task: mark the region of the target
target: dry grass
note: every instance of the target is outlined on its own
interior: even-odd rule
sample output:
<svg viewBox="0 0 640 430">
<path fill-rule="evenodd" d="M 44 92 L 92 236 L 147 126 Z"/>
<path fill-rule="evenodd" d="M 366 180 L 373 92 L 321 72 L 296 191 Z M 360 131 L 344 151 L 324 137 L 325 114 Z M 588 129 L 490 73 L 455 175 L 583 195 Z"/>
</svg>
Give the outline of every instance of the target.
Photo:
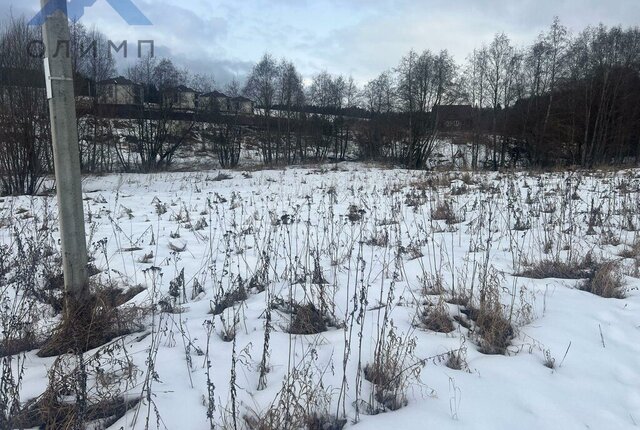
<svg viewBox="0 0 640 430">
<path fill-rule="evenodd" d="M 433 211 L 432 209 L 431 216 L 433 220 L 444 221 L 449 225 L 455 224 L 459 222 L 459 220 L 451 206 L 448 202 L 440 203 Z"/>
<path fill-rule="evenodd" d="M 215 304 L 212 308 L 211 313 L 214 315 L 219 315 L 223 313 L 227 309 L 233 306 L 237 303 L 247 300 L 248 295 L 244 286 L 241 282 L 236 288 L 223 294 L 220 298 L 216 300 Z"/>
<path fill-rule="evenodd" d="M 418 315 L 419 327 L 436 332 L 445 333 L 449 333 L 454 332 L 455 328 L 450 318 L 446 303 L 441 299 L 438 304 L 435 305 L 429 304 L 422 309 L 418 311 Z"/>
<path fill-rule="evenodd" d="M 374 415 L 382 412 L 398 410 L 408 404 L 407 393 L 411 384 L 419 379 L 421 371 L 421 362 L 414 357 L 416 339 L 397 335 L 392 327 L 380 344 L 372 363 L 367 364 L 363 370 L 365 380 L 369 381 L 373 386 L 372 400 L 368 407 L 368 413 Z"/>
<path fill-rule="evenodd" d="M 103 290 L 99 289 L 87 299 L 84 303 L 72 304 L 68 302 L 65 307 L 62 321 L 53 331 L 38 353 L 39 357 L 51 357 L 72 352 L 77 353 L 85 352 L 103 345 L 118 337 L 140 331 L 143 327 L 142 320 L 147 313 L 146 309 L 136 306 L 118 307 L 132 298 L 139 289 L 135 289 L 128 293 L 123 293 L 121 289 L 109 287 Z"/>
<path fill-rule="evenodd" d="M 492 295 L 486 298 L 478 308 L 470 306 L 460 311 L 475 323 L 472 325 L 467 325 L 471 330 L 472 336 L 476 341 L 479 347 L 479 352 L 490 355 L 498 355 L 505 354 L 512 340 L 515 336 L 515 331 L 510 321 L 505 315 L 503 307 L 499 301 L 497 295 Z M 457 320 L 463 324 L 462 320 Z"/>
<path fill-rule="evenodd" d="M 466 348 L 462 348 L 456 351 L 451 351 L 447 354 L 447 358 L 445 364 L 449 368 L 453 370 L 467 370 L 468 366 L 465 355 L 466 355 Z"/>
<path fill-rule="evenodd" d="M 517 275 L 537 279 L 555 278 L 562 279 L 583 279 L 580 289 L 605 298 L 625 298 L 625 293 L 623 283 L 623 278 L 618 263 L 609 261 L 602 262 L 598 262 L 593 259 L 591 254 L 587 254 L 582 260 L 571 263 L 562 262 L 555 260 L 543 260 Z M 628 252 L 635 255 L 635 250 L 633 249 Z"/>
<path fill-rule="evenodd" d="M 517 275 L 517 276 L 535 279 L 545 279 L 549 278 L 566 279 L 584 279 L 589 277 L 597 264 L 592 257 L 591 254 L 587 254 L 582 260 L 571 262 L 564 262 L 556 260 L 546 259 L 540 261 L 528 267 Z"/>
<path fill-rule="evenodd" d="M 288 332 L 292 334 L 309 335 L 318 334 L 327 331 L 327 321 L 320 311 L 312 304 L 307 304 L 303 305 L 294 305 L 291 321 L 288 327 Z"/>
<path fill-rule="evenodd" d="M 581 290 L 586 291 L 604 298 L 612 298 L 621 299 L 625 298 L 625 293 L 623 285 L 623 277 L 620 272 L 618 264 L 614 262 L 607 262 L 601 264 L 588 279 L 584 281 L 580 287 Z"/>
<path fill-rule="evenodd" d="M 23 331 L 13 335 L 5 336 L 0 345 L 0 358 L 11 356 L 24 352 L 34 350 L 41 346 L 42 342 L 33 331 Z"/>
<path fill-rule="evenodd" d="M 48 391 L 37 400 L 28 403 L 25 407 L 13 420 L 13 428 L 67 429 L 86 428 L 84 424 L 98 422 L 100 426 L 94 428 L 107 428 L 116 422 L 139 403 L 139 399 L 127 400 L 123 398 L 115 399 L 87 405 L 80 415 L 77 405 L 60 400 L 55 393 Z"/>
</svg>

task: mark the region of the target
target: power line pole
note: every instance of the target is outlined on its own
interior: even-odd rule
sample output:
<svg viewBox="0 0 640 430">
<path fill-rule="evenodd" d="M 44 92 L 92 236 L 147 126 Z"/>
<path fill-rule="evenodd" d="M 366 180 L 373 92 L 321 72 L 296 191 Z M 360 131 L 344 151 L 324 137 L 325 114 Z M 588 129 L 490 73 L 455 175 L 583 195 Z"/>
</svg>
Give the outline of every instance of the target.
<svg viewBox="0 0 640 430">
<path fill-rule="evenodd" d="M 41 0 L 42 11 L 46 10 L 47 2 L 55 6 L 55 10 L 45 18 L 43 26 L 43 39 L 45 47 L 45 71 L 50 115 L 59 216 L 59 221 L 67 311 L 71 312 L 78 311 L 77 307 L 83 305 L 88 297 L 87 257 L 86 238 L 82 200 L 81 175 L 72 66 L 70 54 L 70 33 L 68 23 L 67 0 Z"/>
</svg>

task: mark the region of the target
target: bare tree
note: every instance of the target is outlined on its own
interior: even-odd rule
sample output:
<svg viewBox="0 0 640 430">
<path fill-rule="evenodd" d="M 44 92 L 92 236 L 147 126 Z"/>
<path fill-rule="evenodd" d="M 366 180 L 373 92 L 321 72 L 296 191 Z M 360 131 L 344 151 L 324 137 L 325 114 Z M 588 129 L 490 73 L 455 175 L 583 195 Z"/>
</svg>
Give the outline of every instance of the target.
<svg viewBox="0 0 640 430">
<path fill-rule="evenodd" d="M 42 183 L 44 174 L 52 171 L 51 144 L 48 114 L 41 61 L 30 54 L 33 41 L 41 40 L 41 35 L 21 19 L 11 19 L 5 30 L 0 33 L 0 68 L 3 72 L 0 76 L 0 181 L 2 194 L 34 194 L 38 192 Z"/>
<path fill-rule="evenodd" d="M 176 104 L 178 100 L 176 88 L 185 82 L 185 74 L 176 68 L 171 60 L 163 59 L 158 62 L 147 57 L 140 60 L 129 72 L 131 78 L 137 79 L 147 88 L 147 92 L 155 96 L 155 108 L 151 109 L 145 104 L 139 105 L 136 119 L 132 123 L 129 139 L 133 146 L 127 153 L 119 152 L 120 161 L 125 169 L 130 170 L 133 164 L 140 170 L 145 172 L 154 171 L 166 168 L 170 165 L 177 150 L 186 144 L 192 136 L 192 132 L 195 125 L 195 117 L 180 117 L 176 111 Z M 138 156 L 132 160 L 130 156 L 131 149 Z"/>
<path fill-rule="evenodd" d="M 78 127 L 80 139 L 80 149 L 81 163 L 83 171 L 98 172 L 112 171 L 116 158 L 115 149 L 112 144 L 114 134 L 112 123 L 109 118 L 102 118 L 98 113 L 98 100 L 102 95 L 98 88 L 97 83 L 108 79 L 114 76 L 116 72 L 115 61 L 110 52 L 107 37 L 95 28 L 87 29 L 81 24 L 77 22 L 71 22 L 71 48 L 72 62 L 76 78 L 76 95 L 90 96 L 90 103 L 86 99 L 79 105 L 78 114 Z"/>
<path fill-rule="evenodd" d="M 213 74 L 197 74 L 192 75 L 189 80 L 189 86 L 195 90 L 200 93 L 208 93 L 214 91 L 216 88 L 216 83 L 215 78 Z"/>
<path fill-rule="evenodd" d="M 394 111 L 396 93 L 391 73 L 387 71 L 382 73 L 375 79 L 367 83 L 363 90 L 362 98 L 367 109 L 374 114 L 388 113 Z"/>
<path fill-rule="evenodd" d="M 406 128 L 406 142 L 405 163 L 412 168 L 422 168 L 432 153 L 436 143 L 438 124 L 438 107 L 450 93 L 453 86 L 455 74 L 455 63 L 447 51 L 443 51 L 436 55 L 427 50 L 420 55 L 412 51 L 403 58 L 397 70 L 398 76 L 398 93 L 399 105 L 407 121 Z"/>
<path fill-rule="evenodd" d="M 239 81 L 235 76 L 226 86 L 225 89 L 226 94 L 230 97 L 235 98 L 233 97 L 238 97 L 240 96 L 242 91 L 241 90 L 242 87 Z"/>
<path fill-rule="evenodd" d="M 303 152 L 301 148 L 303 141 L 300 126 L 296 127 L 300 121 L 303 115 L 301 111 L 304 104 L 304 92 L 302 78 L 298 72 L 294 64 L 283 59 L 279 66 L 278 87 L 278 106 L 280 110 L 277 121 L 278 127 L 278 141 L 282 141 L 283 158 L 287 163 L 291 163 L 295 161 L 297 154 L 303 159 Z"/>
<path fill-rule="evenodd" d="M 471 105 L 473 109 L 472 128 L 473 128 L 472 151 L 472 168 L 477 169 L 482 138 L 482 130 L 483 110 L 486 105 L 487 71 L 488 73 L 488 49 L 484 47 L 475 50 L 467 59 L 467 64 L 463 73 L 463 78 L 464 92 L 467 100 Z"/>
<path fill-rule="evenodd" d="M 492 154 L 492 164 L 495 171 L 498 167 L 498 118 L 502 109 L 501 101 L 502 103 L 508 73 L 509 65 L 512 60 L 513 50 L 509 39 L 503 32 L 496 35 L 488 50 L 488 88 L 491 102 L 492 112 Z"/>
<path fill-rule="evenodd" d="M 277 156 L 276 145 L 271 121 L 272 111 L 277 99 L 277 92 L 279 69 L 276 62 L 270 54 L 265 54 L 259 62 L 254 67 L 249 75 L 243 92 L 257 103 L 259 109 L 260 115 L 263 118 L 260 136 L 260 147 L 264 162 L 269 164 L 276 160 Z"/>
</svg>

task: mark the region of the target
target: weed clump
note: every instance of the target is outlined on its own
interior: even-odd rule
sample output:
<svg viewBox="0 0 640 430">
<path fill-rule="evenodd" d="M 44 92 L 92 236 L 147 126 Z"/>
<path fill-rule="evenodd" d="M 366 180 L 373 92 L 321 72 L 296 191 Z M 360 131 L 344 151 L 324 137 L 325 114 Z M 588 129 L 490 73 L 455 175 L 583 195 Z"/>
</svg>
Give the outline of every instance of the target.
<svg viewBox="0 0 640 430">
<path fill-rule="evenodd" d="M 102 349 L 92 356 L 74 355 L 65 355 L 57 358 L 48 374 L 49 383 L 45 392 L 38 397 L 28 401 L 12 413 L 7 422 L 0 422 L 1 428 L 33 428 L 60 429 L 93 428 L 108 428 L 139 404 L 140 398 L 126 398 L 124 394 L 128 385 L 134 384 L 138 373 L 135 366 L 130 359 L 117 358 L 115 354 L 123 348 L 115 344 Z M 106 365 L 99 360 L 103 355 L 111 358 L 110 364 Z M 95 384 L 89 384 L 89 375 L 97 374 Z"/>
<path fill-rule="evenodd" d="M 450 204 L 447 202 L 439 204 L 436 208 L 432 210 L 431 214 L 432 220 L 439 221 L 445 221 L 447 225 L 458 224 L 459 220 Z"/>
<path fill-rule="evenodd" d="M 623 277 L 619 270 L 618 265 L 614 262 L 607 262 L 599 265 L 589 277 L 581 284 L 580 288 L 582 291 L 586 291 L 604 298 L 612 298 L 623 299 L 625 296 L 625 292 L 623 286 Z"/>
<path fill-rule="evenodd" d="M 479 306 L 475 307 L 472 299 L 461 312 L 470 320 L 474 322 L 474 325 L 468 324 L 472 336 L 478 345 L 479 352 L 490 355 L 498 355 L 505 354 L 507 350 L 516 334 L 510 316 L 506 315 L 505 309 L 500 301 L 500 286 L 498 280 L 494 277 L 490 277 L 486 284 L 481 287 L 479 301 Z"/>
<path fill-rule="evenodd" d="M 518 275 L 535 279 L 557 278 L 560 279 L 580 279 L 584 280 L 579 287 L 582 291 L 586 291 L 605 298 L 624 298 L 625 294 L 623 286 L 623 277 L 619 269 L 619 265 L 615 262 L 608 261 L 600 262 L 595 261 L 589 253 L 582 260 L 572 263 L 562 262 L 555 260 L 544 260 L 530 267 Z"/>
<path fill-rule="evenodd" d="M 104 290 L 98 290 L 92 294 L 82 303 L 74 303 L 67 301 L 60 325 L 53 330 L 53 332 L 38 353 L 38 357 L 51 357 L 69 353 L 78 353 L 85 352 L 103 345 L 118 337 L 139 331 L 143 329 L 142 319 L 146 313 L 145 309 L 136 306 L 118 307 L 129 300 L 137 289 L 129 293 L 118 293 L 119 289 L 110 286 Z"/>
<path fill-rule="evenodd" d="M 239 282 L 239 285 L 235 288 L 222 294 L 215 303 L 215 306 L 213 306 L 211 313 L 216 316 L 221 314 L 227 309 L 233 306 L 237 303 L 243 302 L 248 299 L 248 295 L 243 283 L 244 282 Z"/>
<path fill-rule="evenodd" d="M 546 259 L 540 261 L 528 267 L 517 276 L 535 279 L 545 279 L 549 278 L 566 279 L 583 279 L 588 278 L 597 264 L 589 252 L 582 260 L 571 262 L 564 262 L 556 260 Z"/>
<path fill-rule="evenodd" d="M 503 310 L 500 303 L 492 303 L 487 306 L 483 306 L 478 309 L 469 309 L 468 314 L 471 319 L 475 321 L 475 328 L 478 339 L 479 351 L 484 354 L 493 355 L 500 355 L 505 353 L 510 344 L 511 340 L 514 336 L 515 332 L 509 320 L 503 314 Z"/>
<path fill-rule="evenodd" d="M 308 335 L 318 334 L 327 331 L 327 323 L 323 315 L 312 303 L 302 305 L 295 305 L 293 311 L 291 321 L 288 328 L 288 332 L 292 334 Z"/>
<path fill-rule="evenodd" d="M 412 382 L 419 379 L 421 364 L 414 356 L 416 338 L 404 338 L 397 335 L 392 327 L 378 348 L 373 362 L 366 365 L 363 371 L 365 380 L 369 381 L 374 386 L 371 401 L 367 408 L 369 413 L 373 415 L 388 411 L 396 411 L 408 404 L 407 392 Z"/>
<path fill-rule="evenodd" d="M 419 326 L 428 330 L 441 333 L 449 333 L 454 332 L 455 328 L 449 316 L 447 307 L 444 301 L 440 300 L 439 304 L 433 305 L 429 304 L 422 309 L 418 311 L 418 316 Z"/>
</svg>

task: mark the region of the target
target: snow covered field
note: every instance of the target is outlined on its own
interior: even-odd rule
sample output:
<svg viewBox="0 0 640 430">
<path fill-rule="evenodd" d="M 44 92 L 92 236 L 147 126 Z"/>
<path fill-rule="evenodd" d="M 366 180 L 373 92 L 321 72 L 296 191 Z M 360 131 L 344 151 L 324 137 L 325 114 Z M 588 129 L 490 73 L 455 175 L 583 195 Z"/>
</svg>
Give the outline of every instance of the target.
<svg viewBox="0 0 640 430">
<path fill-rule="evenodd" d="M 107 428 L 226 429 L 352 429 L 625 429 L 640 426 L 640 280 L 640 209 L 640 171 L 499 174 L 429 173 L 384 169 L 362 164 L 342 164 L 332 168 L 183 173 L 91 177 L 84 180 L 85 208 L 96 284 L 145 288 L 122 307 L 139 313 L 135 332 L 85 354 L 89 402 L 107 397 L 143 400 Z M 27 265 L 35 267 L 38 292 L 56 270 L 55 197 L 20 197 L 0 199 L 0 261 L 3 337 L 16 330 L 40 339 L 59 321 L 51 307 L 15 288 L 29 242 L 45 253 Z M 39 358 L 36 350 L 3 358 L 3 407 L 9 407 L 18 395 L 22 405 L 46 391 L 50 369 L 67 369 L 74 359 Z M 625 298 L 605 298 L 584 290 L 606 277 L 605 283 Z M 8 390 L 20 379 L 19 390 Z"/>
</svg>

